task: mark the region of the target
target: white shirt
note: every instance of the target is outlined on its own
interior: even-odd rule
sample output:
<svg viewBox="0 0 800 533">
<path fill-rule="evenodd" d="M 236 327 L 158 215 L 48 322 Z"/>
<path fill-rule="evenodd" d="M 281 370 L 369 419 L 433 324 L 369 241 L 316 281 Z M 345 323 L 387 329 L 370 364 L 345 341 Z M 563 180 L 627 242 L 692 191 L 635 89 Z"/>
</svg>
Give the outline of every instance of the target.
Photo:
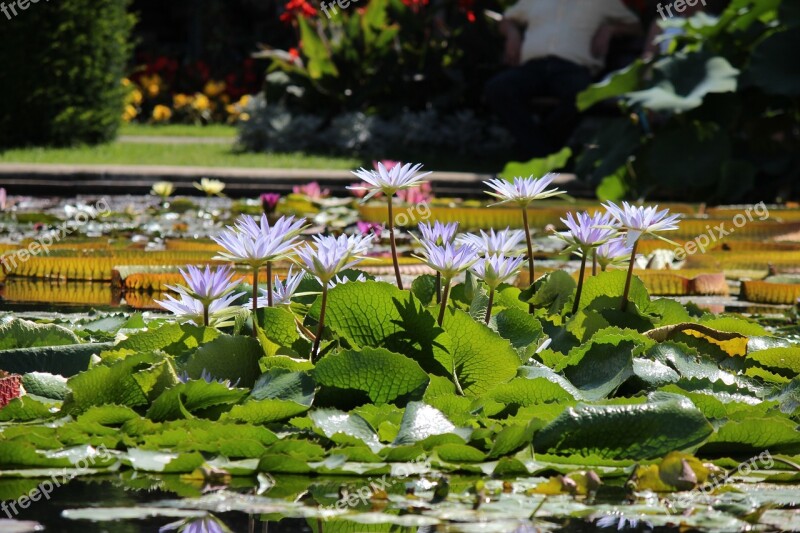
<svg viewBox="0 0 800 533">
<path fill-rule="evenodd" d="M 624 24 L 639 23 L 638 17 L 619 0 L 520 0 L 505 12 L 504 17 L 526 26 L 521 53 L 521 61 L 525 62 L 532 59 L 555 56 L 589 68 L 594 71 L 603 67 L 604 58 L 595 58 L 591 52 L 592 37 L 604 23 L 619 23 Z"/>
</svg>

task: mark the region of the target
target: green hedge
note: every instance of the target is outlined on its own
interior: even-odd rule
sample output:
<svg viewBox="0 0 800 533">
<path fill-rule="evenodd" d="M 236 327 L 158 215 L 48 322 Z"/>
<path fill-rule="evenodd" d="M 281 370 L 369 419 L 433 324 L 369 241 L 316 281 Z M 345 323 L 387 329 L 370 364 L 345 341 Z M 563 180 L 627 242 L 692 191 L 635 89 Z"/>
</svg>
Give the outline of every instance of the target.
<svg viewBox="0 0 800 533">
<path fill-rule="evenodd" d="M 120 125 L 123 108 L 124 91 L 121 84 L 132 48 L 130 36 L 136 18 L 126 11 L 130 0 L 36 0 L 19 0 L 27 7 L 24 11 L 16 4 L 16 16 L 8 9 L 9 16 L 0 13 L 0 132 L 0 147 L 31 145 L 66 145 L 105 142 L 114 137 Z"/>
</svg>

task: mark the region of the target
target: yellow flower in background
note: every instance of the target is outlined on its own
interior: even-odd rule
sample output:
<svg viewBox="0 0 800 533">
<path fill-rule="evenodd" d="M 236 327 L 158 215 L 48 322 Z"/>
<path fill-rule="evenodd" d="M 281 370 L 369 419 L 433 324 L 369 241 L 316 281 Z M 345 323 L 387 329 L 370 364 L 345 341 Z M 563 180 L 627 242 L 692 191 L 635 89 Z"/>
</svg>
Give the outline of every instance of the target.
<svg viewBox="0 0 800 533">
<path fill-rule="evenodd" d="M 173 96 L 173 105 L 175 109 L 180 109 L 187 106 L 192 104 L 194 98 L 190 95 L 182 94 L 177 94 Z"/>
<path fill-rule="evenodd" d="M 130 105 L 126 105 L 123 114 L 123 122 L 129 122 L 136 118 L 138 114 L 137 110 L 134 106 L 129 104 Z"/>
<path fill-rule="evenodd" d="M 219 96 L 219 100 L 223 103 L 225 104 L 229 104 L 230 102 L 230 96 L 227 94 L 223 94 Z"/>
<path fill-rule="evenodd" d="M 237 106 L 233 105 L 226 105 L 225 108 L 226 113 L 231 116 L 238 116 L 239 112 L 239 110 Z"/>
<path fill-rule="evenodd" d="M 223 81 L 219 81 L 209 80 L 206 84 L 203 91 L 205 95 L 211 98 L 217 97 L 225 91 L 226 87 L 226 83 Z"/>
<path fill-rule="evenodd" d="M 172 112 L 169 107 L 162 105 L 156 105 L 153 111 L 152 117 L 154 121 L 159 122 L 164 122 L 169 121 L 172 116 Z"/>
<path fill-rule="evenodd" d="M 239 116 L 239 120 L 244 122 L 249 121 L 250 117 L 251 116 L 247 113 L 241 113 Z"/>
<path fill-rule="evenodd" d="M 163 80 L 158 74 L 154 74 L 149 76 L 145 75 L 140 78 L 140 83 L 142 87 L 147 94 L 151 98 L 155 98 L 161 91 L 163 84 Z"/>
<path fill-rule="evenodd" d="M 199 93 L 195 95 L 195 97 L 192 103 L 193 108 L 198 111 L 205 111 L 211 109 L 211 103 L 208 97 L 203 94 Z"/>
<path fill-rule="evenodd" d="M 162 181 L 154 183 L 151 190 L 151 194 L 159 196 L 163 198 L 167 198 L 169 196 L 174 192 L 175 188 L 172 182 Z"/>
<path fill-rule="evenodd" d="M 249 95 L 245 95 L 240 98 L 240 99 L 237 104 L 239 106 L 242 108 L 246 107 L 250 102 L 251 98 L 251 96 Z"/>
<path fill-rule="evenodd" d="M 206 178 L 202 178 L 199 183 L 197 182 L 193 183 L 194 187 L 210 196 L 213 195 L 220 195 L 225 188 L 225 184 L 219 180 Z"/>
<path fill-rule="evenodd" d="M 143 95 L 141 91 L 136 87 L 129 95 L 129 102 L 137 106 L 141 105 L 143 101 Z"/>
</svg>

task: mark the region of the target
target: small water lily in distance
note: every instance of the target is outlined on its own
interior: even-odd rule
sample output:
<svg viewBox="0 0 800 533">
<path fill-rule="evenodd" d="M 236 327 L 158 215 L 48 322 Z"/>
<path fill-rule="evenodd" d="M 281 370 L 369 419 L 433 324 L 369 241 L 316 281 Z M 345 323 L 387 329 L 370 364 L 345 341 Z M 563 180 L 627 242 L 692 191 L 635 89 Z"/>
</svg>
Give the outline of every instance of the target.
<svg viewBox="0 0 800 533">
<path fill-rule="evenodd" d="M 479 259 L 476 249 L 469 245 L 455 245 L 449 242 L 441 246 L 429 242 L 423 241 L 424 252 L 420 258 L 431 268 L 441 275 L 444 287 L 438 319 L 439 327 L 443 323 L 445 311 L 450 291 L 450 285 L 453 278 L 460 273 L 465 271 Z"/>
<path fill-rule="evenodd" d="M 323 334 L 329 284 L 341 271 L 356 265 L 363 260 L 372 242 L 373 235 L 367 236 L 360 235 L 352 236 L 342 235 L 338 237 L 328 236 L 313 236 L 314 245 L 306 243 L 297 250 L 297 263 L 300 267 L 318 280 L 322 286 L 322 295 L 320 317 L 317 332 L 310 356 L 312 362 L 317 358 L 322 335 Z"/>
<path fill-rule="evenodd" d="M 194 322 L 195 324 L 209 326 L 211 315 L 217 315 L 229 307 L 232 302 L 244 294 L 234 292 L 240 282 L 232 280 L 233 272 L 229 267 L 222 267 L 212 271 L 208 265 L 204 271 L 194 266 L 188 266 L 184 272 L 181 268 L 180 272 L 186 282 L 187 286 L 179 285 L 166 285 L 169 289 L 178 293 L 181 299 L 177 299 L 170 295 L 166 295 L 164 300 L 155 302 L 185 320 Z"/>
<path fill-rule="evenodd" d="M 521 230 L 512 230 L 508 227 L 498 232 L 491 228 L 488 233 L 481 230 L 479 235 L 469 233 L 459 236 L 458 242 L 472 245 L 477 250 L 479 254 L 484 256 L 493 255 L 517 256 L 525 253 L 522 242 L 525 238 L 525 233 Z"/>
<path fill-rule="evenodd" d="M 567 232 L 556 233 L 554 237 L 566 243 L 569 249 L 578 252 L 581 258 L 581 263 L 577 288 L 572 310 L 573 314 L 577 312 L 579 306 L 583 285 L 587 258 L 595 248 L 606 242 L 617 234 L 617 230 L 611 227 L 611 215 L 604 212 L 596 212 L 593 216 L 586 212 L 580 212 L 574 218 L 572 213 L 567 213 L 567 217 L 560 220 L 569 228 Z"/>
<path fill-rule="evenodd" d="M 372 222 L 366 222 L 358 220 L 357 223 L 357 228 L 359 232 L 363 235 L 367 235 L 372 234 L 379 238 L 384 228 L 383 224 Z"/>
<path fill-rule="evenodd" d="M 398 191 L 412 188 L 421 185 L 422 181 L 430 172 L 421 173 L 422 164 L 413 165 L 409 163 L 403 165 L 399 163 L 390 169 L 379 162 L 376 170 L 369 170 L 362 168 L 352 173 L 364 181 L 365 185 L 348 187 L 352 190 L 362 190 L 368 192 L 360 202 L 366 202 L 376 194 L 380 192 L 386 195 L 388 208 L 388 225 L 391 249 L 396 281 L 398 288 L 403 289 L 397 254 L 394 228 L 393 197 Z"/>
<path fill-rule="evenodd" d="M 497 254 L 493 254 L 480 259 L 470 267 L 470 271 L 480 279 L 482 279 L 489 289 L 489 298 L 485 318 L 485 323 L 489 324 L 496 289 L 502 284 L 507 282 L 517 276 L 522 265 L 523 260 L 523 256 L 509 257 Z"/>
<path fill-rule="evenodd" d="M 364 282 L 368 281 L 364 273 L 359 273 L 355 279 L 351 280 L 346 277 L 343 278 L 338 275 L 333 279 L 329 282 L 328 287 L 331 289 L 339 285 L 346 284 L 350 282 Z"/>
<path fill-rule="evenodd" d="M 331 193 L 330 189 L 322 189 L 317 181 L 313 181 L 305 185 L 295 186 L 292 188 L 293 194 L 304 195 L 309 201 L 318 201 L 328 197 Z"/>
<path fill-rule="evenodd" d="M 281 195 L 277 193 L 264 193 L 260 195 L 260 201 L 264 214 L 269 215 L 273 214 L 280 200 Z"/>
<path fill-rule="evenodd" d="M 555 188 L 549 188 L 557 175 L 550 173 L 537 179 L 532 176 L 527 178 L 517 177 L 511 182 L 501 179 L 494 179 L 483 182 L 493 190 L 486 193 L 501 201 L 491 205 L 514 204 L 522 210 L 523 222 L 527 248 L 529 281 L 533 285 L 535 281 L 535 272 L 532 242 L 527 210 L 531 203 L 537 200 L 546 199 L 565 194 L 565 192 Z M 533 311 L 532 304 L 529 310 Z"/>
<path fill-rule="evenodd" d="M 193 183 L 194 187 L 209 196 L 221 196 L 222 192 L 225 188 L 225 183 L 217 179 L 201 178 L 200 182 Z"/>
<path fill-rule="evenodd" d="M 678 229 L 678 221 L 682 218 L 680 214 L 669 214 L 669 209 L 658 210 L 658 205 L 649 207 L 631 205 L 624 201 L 620 207 L 609 201 L 604 206 L 614 220 L 614 225 L 618 228 L 626 231 L 626 240 L 631 249 L 631 255 L 626 282 L 621 303 L 621 310 L 626 311 L 633 267 L 639 240 L 645 234 L 653 236 L 675 245 L 675 243 L 658 234 L 667 231 L 674 231 Z"/>
<path fill-rule="evenodd" d="M 153 184 L 151 190 L 151 194 L 160 197 L 164 200 L 171 195 L 172 195 L 175 190 L 175 187 L 173 183 L 166 181 L 160 181 Z"/>
</svg>

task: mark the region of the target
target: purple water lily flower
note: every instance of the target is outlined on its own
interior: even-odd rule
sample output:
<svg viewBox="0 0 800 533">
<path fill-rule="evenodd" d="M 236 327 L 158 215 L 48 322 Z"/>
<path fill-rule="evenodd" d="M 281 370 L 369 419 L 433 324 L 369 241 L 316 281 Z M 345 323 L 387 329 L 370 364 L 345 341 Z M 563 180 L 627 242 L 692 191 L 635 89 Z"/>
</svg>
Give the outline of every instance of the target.
<svg viewBox="0 0 800 533">
<path fill-rule="evenodd" d="M 307 221 L 303 218 L 295 220 L 293 216 L 280 218 L 271 226 L 267 216 L 263 214 L 258 222 L 252 217 L 244 215 L 239 218 L 233 227 L 229 226 L 219 235 L 212 239 L 226 250 L 218 254 L 218 258 L 249 265 L 253 271 L 252 279 L 253 295 L 251 301 L 253 305 L 253 312 L 257 312 L 258 300 L 258 271 L 263 265 L 267 266 L 267 293 L 268 305 L 272 306 L 272 262 L 288 257 L 294 250 Z M 257 334 L 254 327 L 253 335 Z"/>
<path fill-rule="evenodd" d="M 241 282 L 232 280 L 233 273 L 230 267 L 224 266 L 211 271 L 210 265 L 203 270 L 189 264 L 187 270 L 179 269 L 188 286 L 174 285 L 167 285 L 168 288 L 180 294 L 185 294 L 205 303 L 209 303 L 225 296 L 233 291 Z"/>
<path fill-rule="evenodd" d="M 627 263 L 631 258 L 632 246 L 627 245 L 627 240 L 625 236 L 619 236 L 610 240 L 596 248 L 595 252 L 598 264 L 600 265 L 602 271 L 606 270 L 608 266 L 620 266 Z"/>
<path fill-rule="evenodd" d="M 533 252 L 533 247 L 528 216 L 528 207 L 533 201 L 545 199 L 564 194 L 564 192 L 556 188 L 547 189 L 557 176 L 551 173 L 539 178 L 531 176 L 527 178 L 517 177 L 511 182 L 499 178 L 483 182 L 493 190 L 486 193 L 501 201 L 491 205 L 498 205 L 510 203 L 518 206 L 521 210 L 526 241 L 529 279 L 532 285 L 535 281 L 535 266 Z M 528 309 L 532 313 L 534 309 L 532 303 Z"/>
<path fill-rule="evenodd" d="M 558 175 L 551 173 L 538 178 L 531 176 L 527 178 L 516 177 L 511 181 L 497 178 L 483 182 L 493 190 L 486 193 L 496 198 L 501 201 L 491 205 L 499 205 L 508 203 L 512 203 L 522 207 L 526 207 L 536 200 L 546 199 L 552 197 L 564 194 L 566 193 L 556 188 L 547 189 Z"/>
<path fill-rule="evenodd" d="M 421 173 L 422 164 L 413 165 L 409 163 L 403 165 L 399 163 L 390 169 L 379 162 L 376 170 L 369 170 L 362 168 L 352 173 L 363 180 L 367 184 L 364 186 L 352 186 L 347 188 L 356 191 L 366 191 L 367 193 L 361 201 L 363 203 L 379 193 L 385 194 L 387 198 L 389 237 L 396 283 L 399 289 L 404 289 L 400 272 L 395 238 L 393 206 L 393 198 L 396 192 L 412 188 L 422 184 L 422 180 L 431 172 Z"/>
<path fill-rule="evenodd" d="M 286 305 L 291 303 L 291 299 L 297 289 L 305 274 L 302 270 L 293 274 L 293 266 L 290 266 L 285 280 L 283 282 L 277 275 L 275 276 L 272 291 L 273 301 L 272 305 Z M 268 289 L 260 289 L 261 297 L 259 296 L 258 307 L 269 307 Z M 252 297 L 249 301 L 248 306 L 252 308 Z"/>
<path fill-rule="evenodd" d="M 210 515 L 200 518 L 189 518 L 168 524 L 159 528 L 159 533 L 165 533 L 169 531 L 174 531 L 179 530 L 183 533 L 231 533 L 230 529 L 216 517 Z"/>
<path fill-rule="evenodd" d="M 626 235 L 628 244 L 633 245 L 644 233 L 663 239 L 657 233 L 668 231 L 674 231 L 678 229 L 678 221 L 682 218 L 680 214 L 669 214 L 669 209 L 658 210 L 658 205 L 648 207 L 631 205 L 624 201 L 620 207 L 609 201 L 603 205 L 614 220 L 616 226 L 627 231 Z"/>
<path fill-rule="evenodd" d="M 596 212 L 593 216 L 586 212 L 580 212 L 575 216 L 570 212 L 561 220 L 568 228 L 568 232 L 558 233 L 553 236 L 563 241 L 571 248 L 584 253 L 606 242 L 617 234 L 616 230 L 611 227 L 612 221 L 610 214 L 602 212 Z"/>
<path fill-rule="evenodd" d="M 524 231 L 520 230 L 512 230 L 508 227 L 498 232 L 492 229 L 487 233 L 481 230 L 479 235 L 468 233 L 460 236 L 456 242 L 473 245 L 481 256 L 496 255 L 514 256 L 524 254 L 522 243 L 525 237 Z"/>
<path fill-rule="evenodd" d="M 501 284 L 509 281 L 518 274 L 524 260 L 523 256 L 509 257 L 497 254 L 493 254 L 480 259 L 470 267 L 470 271 L 485 283 L 489 288 L 489 298 L 485 315 L 485 323 L 489 325 L 496 290 Z"/>
<path fill-rule="evenodd" d="M 441 302 L 438 323 L 440 327 L 443 322 L 452 279 L 458 274 L 466 270 L 479 259 L 476 249 L 469 245 L 456 245 L 449 243 L 440 246 L 423 240 L 424 253 L 420 258 L 441 276 L 444 286 Z"/>
<path fill-rule="evenodd" d="M 164 300 L 155 300 L 160 306 L 176 315 L 180 321 L 207 326 L 218 321 L 219 316 L 230 307 L 233 302 L 245 293 L 239 292 L 234 292 L 240 282 L 232 280 L 233 272 L 226 266 L 213 271 L 207 266 L 205 272 L 190 265 L 187 272 L 180 270 L 189 287 L 167 285 L 168 288 L 178 293 L 179 299 L 167 294 Z"/>
<path fill-rule="evenodd" d="M 459 223 L 455 222 L 444 224 L 436 220 L 432 226 L 429 222 L 420 222 L 418 225 L 422 240 L 441 246 L 447 243 L 453 243 L 457 234 Z"/>
<path fill-rule="evenodd" d="M 318 327 L 310 357 L 313 362 L 318 356 L 321 339 L 323 334 L 329 284 L 338 273 L 357 264 L 363 260 L 372 242 L 373 235 L 367 236 L 360 235 L 354 236 L 347 236 L 343 235 L 338 237 L 328 236 L 314 236 L 314 247 L 307 243 L 297 251 L 298 264 L 303 270 L 316 277 L 322 286 L 322 295 L 320 315 Z"/>
<path fill-rule="evenodd" d="M 362 203 L 367 201 L 380 191 L 388 196 L 394 195 L 397 191 L 411 188 L 420 185 L 422 181 L 430 172 L 419 173 L 423 164 L 397 164 L 389 169 L 383 163 L 379 162 L 375 171 L 362 168 L 352 172 L 367 184 L 362 186 L 349 186 L 349 190 L 362 190 L 367 192 L 366 196 L 362 199 Z"/>
</svg>

